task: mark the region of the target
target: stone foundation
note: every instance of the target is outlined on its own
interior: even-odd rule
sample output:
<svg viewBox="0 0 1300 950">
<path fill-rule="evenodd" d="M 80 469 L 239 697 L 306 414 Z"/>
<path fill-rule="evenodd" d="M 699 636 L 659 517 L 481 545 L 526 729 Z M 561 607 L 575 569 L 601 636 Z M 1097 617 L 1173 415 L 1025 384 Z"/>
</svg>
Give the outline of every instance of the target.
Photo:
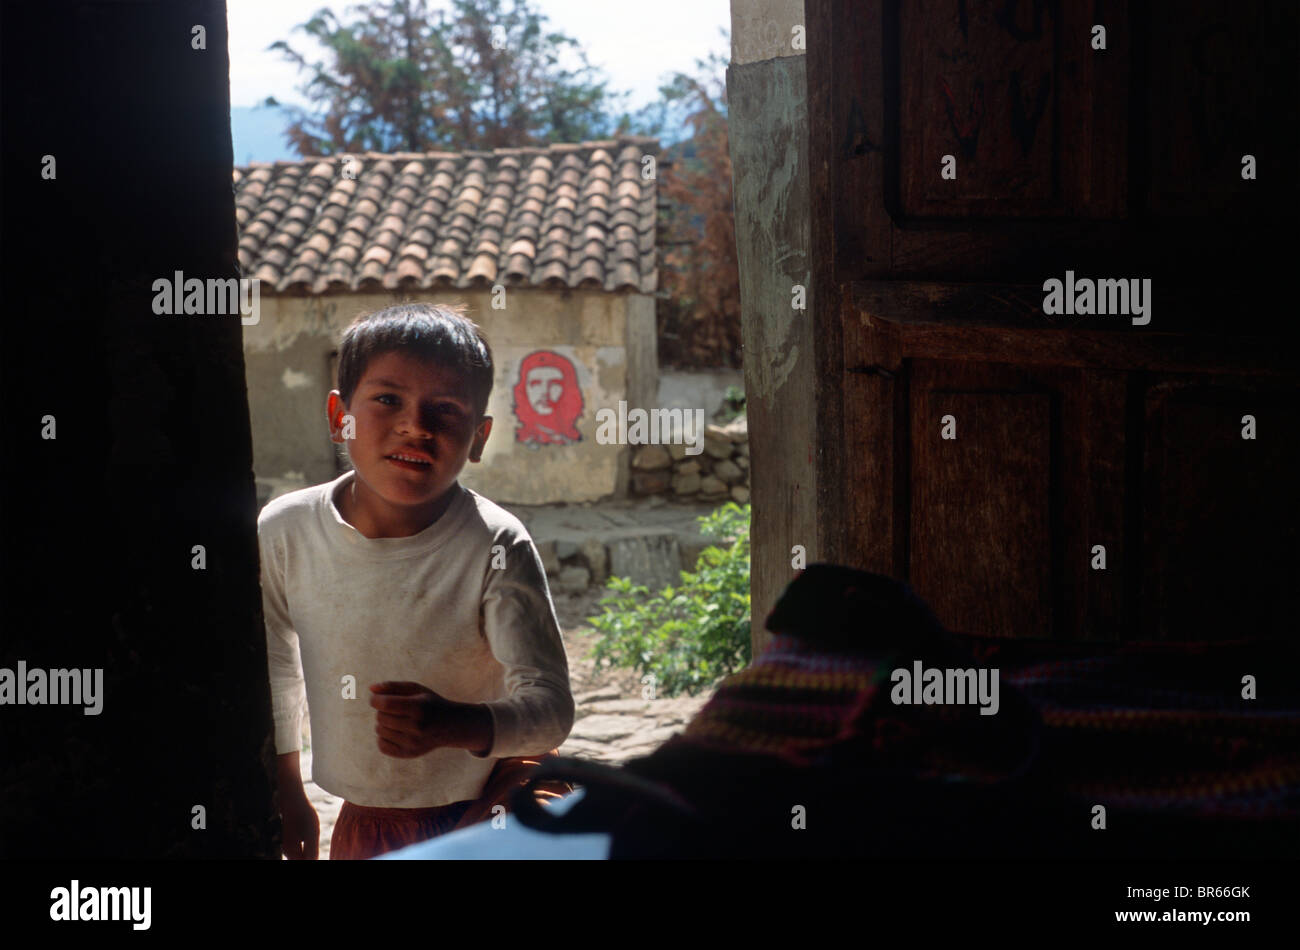
<svg viewBox="0 0 1300 950">
<path fill-rule="evenodd" d="M 724 426 L 712 425 L 706 426 L 703 450 L 699 455 L 687 455 L 687 445 L 677 444 L 640 446 L 633 451 L 629 494 L 634 497 L 661 497 L 669 500 L 723 503 L 730 500 L 742 504 L 748 503 L 750 495 L 750 462 L 746 416 L 741 416 Z"/>
</svg>

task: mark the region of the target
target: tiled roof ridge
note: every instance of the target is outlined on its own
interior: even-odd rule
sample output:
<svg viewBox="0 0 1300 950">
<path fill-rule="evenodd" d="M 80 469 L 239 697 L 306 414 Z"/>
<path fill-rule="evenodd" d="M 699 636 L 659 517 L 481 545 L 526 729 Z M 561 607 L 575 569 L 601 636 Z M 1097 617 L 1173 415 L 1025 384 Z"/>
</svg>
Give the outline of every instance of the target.
<svg viewBox="0 0 1300 950">
<path fill-rule="evenodd" d="M 487 288 L 495 284 L 653 292 L 657 284 L 655 248 L 655 179 L 643 175 L 645 155 L 659 156 L 659 141 L 655 137 L 626 135 L 608 139 L 464 152 L 349 153 L 276 162 L 256 162 L 234 169 L 240 262 L 245 274 L 262 279 L 271 293 L 315 293 L 452 288 Z M 353 177 L 344 175 L 347 162 L 356 162 Z"/>
<path fill-rule="evenodd" d="M 436 151 L 422 152 L 416 151 L 377 152 L 370 150 L 363 152 L 342 152 L 327 156 L 307 156 L 296 159 L 279 159 L 272 161 L 251 161 L 243 165 L 235 165 L 236 170 L 290 166 L 353 157 L 373 159 L 412 159 L 482 157 L 505 154 L 586 151 L 628 144 L 652 147 L 652 153 L 657 155 L 660 150 L 659 137 L 627 134 L 607 139 L 585 140 L 578 143 L 549 143 L 542 145 L 500 147 L 488 150 Z"/>
<path fill-rule="evenodd" d="M 342 152 L 327 156 L 306 156 L 296 159 L 279 159 L 272 161 L 251 161 L 243 165 L 237 165 L 235 169 L 297 165 L 349 156 L 377 159 L 482 157 L 504 154 L 585 151 L 628 144 L 651 147 L 656 154 L 661 150 L 658 137 L 627 134 L 607 139 L 585 140 L 578 143 L 548 143 L 544 145 L 510 146 L 484 150 L 472 150 L 452 151 L 438 150 L 425 152 L 411 151 L 378 152 L 371 150 L 364 152 Z"/>
</svg>

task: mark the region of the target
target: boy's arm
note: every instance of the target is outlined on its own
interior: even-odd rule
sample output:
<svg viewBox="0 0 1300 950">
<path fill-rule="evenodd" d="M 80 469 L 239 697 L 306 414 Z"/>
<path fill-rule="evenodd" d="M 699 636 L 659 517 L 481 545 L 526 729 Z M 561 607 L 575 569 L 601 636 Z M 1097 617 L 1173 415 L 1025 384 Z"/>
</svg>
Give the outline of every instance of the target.
<svg viewBox="0 0 1300 950">
<path fill-rule="evenodd" d="M 276 751 L 282 757 L 290 752 L 296 757 L 301 745 L 302 717 L 305 704 L 305 684 L 301 668 L 298 638 L 289 617 L 285 588 L 284 576 L 274 543 L 268 542 L 259 529 L 263 606 L 267 643 L 268 667 L 271 690 Z"/>
<path fill-rule="evenodd" d="M 277 769 L 278 787 L 283 794 L 297 797 L 300 793 L 305 799 L 306 793 L 301 776 L 300 751 L 286 753 L 277 754 Z"/>
<path fill-rule="evenodd" d="M 495 659 L 503 665 L 509 698 L 482 704 L 490 714 L 491 742 L 485 753 L 473 748 L 471 752 L 496 758 L 540 754 L 559 746 L 567 738 L 574 721 L 574 701 L 570 690 L 567 659 L 540 557 L 530 539 L 525 536 L 508 545 L 505 569 L 490 569 L 483 600 L 484 631 Z"/>
</svg>

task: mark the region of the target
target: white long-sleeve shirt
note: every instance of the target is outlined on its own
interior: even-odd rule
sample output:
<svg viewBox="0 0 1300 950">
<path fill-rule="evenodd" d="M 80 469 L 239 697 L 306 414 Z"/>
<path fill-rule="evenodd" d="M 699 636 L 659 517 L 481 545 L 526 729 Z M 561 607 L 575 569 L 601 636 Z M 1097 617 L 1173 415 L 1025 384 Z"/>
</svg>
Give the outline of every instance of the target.
<svg viewBox="0 0 1300 950">
<path fill-rule="evenodd" d="M 257 520 L 277 754 L 299 751 L 304 701 L 310 712 L 314 781 L 325 790 L 360 806 L 425 808 L 478 797 L 497 758 L 543 753 L 562 744 L 575 721 L 566 655 L 540 558 L 524 526 L 505 510 L 463 486 L 443 516 L 421 532 L 405 538 L 367 539 L 341 517 L 334 500 L 356 475 L 351 471 L 332 482 L 289 493 L 268 503 Z M 494 738 L 486 757 L 456 748 L 439 748 L 414 759 L 393 758 L 379 751 L 368 685 L 384 681 L 415 681 L 452 701 L 486 704 L 493 720 Z"/>
</svg>

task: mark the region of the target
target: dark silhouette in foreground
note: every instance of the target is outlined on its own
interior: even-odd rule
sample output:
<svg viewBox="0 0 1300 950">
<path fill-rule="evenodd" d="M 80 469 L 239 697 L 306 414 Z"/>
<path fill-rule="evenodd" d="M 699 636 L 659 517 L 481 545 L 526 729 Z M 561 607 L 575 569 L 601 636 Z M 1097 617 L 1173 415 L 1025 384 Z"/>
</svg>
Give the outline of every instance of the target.
<svg viewBox="0 0 1300 950">
<path fill-rule="evenodd" d="M 538 770 L 533 781 L 559 778 L 585 785 L 585 798 L 560 817 L 536 805 L 526 786 L 514 794 L 513 809 L 527 827 L 556 834 L 601 831 L 612 835 L 610 858 L 827 858 L 950 860 L 1012 858 L 1061 859 L 1195 859 L 1293 856 L 1300 837 L 1300 707 L 1293 646 L 1272 640 L 1201 643 L 1070 643 L 978 637 L 947 632 L 909 587 L 882 576 L 818 563 L 790 583 L 765 624 L 775 639 L 747 669 L 728 678 L 684 730 L 650 755 L 614 768 L 576 759 L 555 759 Z M 917 660 L 927 669 L 999 671 L 999 701 L 992 715 L 974 701 L 930 705 L 894 703 L 893 670 L 912 670 Z M 1257 677 L 1259 699 L 1242 698 L 1246 675 Z"/>
</svg>

